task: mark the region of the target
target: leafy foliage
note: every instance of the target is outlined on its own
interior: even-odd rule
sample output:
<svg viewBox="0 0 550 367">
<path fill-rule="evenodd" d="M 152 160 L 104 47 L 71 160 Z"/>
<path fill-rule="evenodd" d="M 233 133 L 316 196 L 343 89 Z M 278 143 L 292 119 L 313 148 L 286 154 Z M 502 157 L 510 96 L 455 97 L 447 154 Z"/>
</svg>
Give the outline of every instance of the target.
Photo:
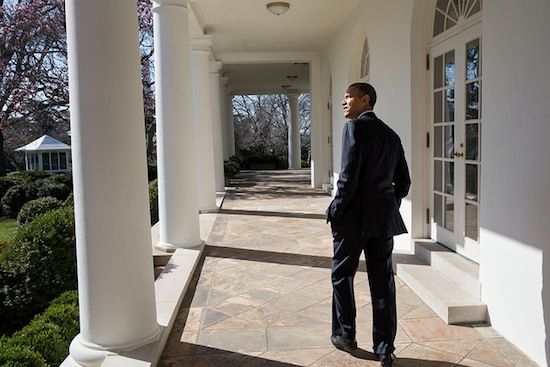
<svg viewBox="0 0 550 367">
<path fill-rule="evenodd" d="M 158 199 L 158 179 L 155 179 L 149 183 L 149 190 L 150 210 L 150 214 L 151 224 L 153 225 L 158 222 L 159 218 Z"/>
<path fill-rule="evenodd" d="M 18 169 L 23 169 L 23 155 L 15 149 L 45 134 L 49 135 L 68 144 L 69 114 L 68 67 L 64 0 L 0 0 L 0 177 L 5 175 L 3 150 L 11 161 Z M 136 0 L 138 12 L 142 67 L 145 117 L 146 128 L 154 124 L 153 24 L 151 10 L 152 4 L 149 0 Z"/>
<path fill-rule="evenodd" d="M 51 300 L 66 290 L 76 289 L 76 250 L 74 224 L 74 214 L 72 208 L 68 207 L 49 212 L 20 227 L 11 244 L 5 251 L 0 254 L 0 298 L 0 324 L 7 325 L 15 320 L 19 322 L 27 320 L 37 313 L 43 311 Z"/>
<path fill-rule="evenodd" d="M 39 216 L 44 214 L 52 210 L 60 208 L 63 204 L 61 201 L 53 197 L 48 196 L 29 201 L 23 205 L 17 217 L 17 222 L 20 226 L 33 220 Z"/>
<path fill-rule="evenodd" d="M 43 314 L 35 316 L 31 322 L 20 331 L 15 333 L 11 338 L 3 338 L 0 342 L 1 347 L 0 354 L 0 362 L 1 366 L 24 367 L 39 367 L 59 365 L 67 356 L 70 342 L 79 333 L 79 322 L 78 295 L 76 291 L 66 291 L 53 301 Z"/>
</svg>

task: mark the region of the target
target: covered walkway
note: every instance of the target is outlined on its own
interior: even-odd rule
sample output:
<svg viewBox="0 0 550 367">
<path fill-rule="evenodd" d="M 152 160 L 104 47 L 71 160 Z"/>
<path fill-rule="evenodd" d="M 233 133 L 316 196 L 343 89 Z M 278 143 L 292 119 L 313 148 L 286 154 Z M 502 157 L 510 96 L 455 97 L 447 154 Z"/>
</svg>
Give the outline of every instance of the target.
<svg viewBox="0 0 550 367">
<path fill-rule="evenodd" d="M 246 171 L 233 179 L 213 226 L 204 251 L 163 352 L 159 366 L 223 367 L 360 366 L 379 366 L 372 353 L 370 332 L 371 306 L 366 272 L 362 261 L 356 280 L 359 350 L 353 356 L 337 350 L 330 343 L 331 295 L 330 272 L 332 245 L 330 229 L 324 218 L 324 212 L 331 199 L 323 190 L 310 188 L 310 172 L 306 170 L 287 171 Z M 419 299 L 400 279 L 396 278 L 399 323 L 395 367 L 450 367 L 457 366 L 488 367 L 538 366 L 488 325 L 448 326 Z"/>
</svg>

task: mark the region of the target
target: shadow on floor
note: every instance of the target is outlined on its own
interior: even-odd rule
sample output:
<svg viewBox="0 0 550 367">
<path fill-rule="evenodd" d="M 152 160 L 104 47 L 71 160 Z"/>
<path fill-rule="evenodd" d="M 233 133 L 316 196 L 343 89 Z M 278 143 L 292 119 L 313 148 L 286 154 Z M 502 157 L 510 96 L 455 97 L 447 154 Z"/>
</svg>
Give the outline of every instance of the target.
<svg viewBox="0 0 550 367">
<path fill-rule="evenodd" d="M 158 367 L 179 367 L 183 366 L 196 367 L 303 367 L 300 365 L 253 356 L 189 343 L 181 342 L 180 350 L 185 350 L 190 354 L 182 356 L 164 356 L 160 362 Z M 449 362 L 419 359 L 409 358 L 397 358 L 394 362 L 394 367 L 466 367 L 465 365 Z M 359 360 L 373 361 L 366 366 L 377 366 L 379 365 L 374 354 L 365 350 L 359 349 L 350 355 Z M 312 365 L 329 366 L 321 360 Z M 342 357 L 342 365 L 348 365 L 349 359 Z M 334 357 L 330 359 L 332 364 L 337 363 Z M 352 365 L 357 366 L 354 362 Z"/>
<path fill-rule="evenodd" d="M 277 252 L 261 250 L 254 250 L 215 246 L 206 245 L 204 252 L 206 256 L 251 261 L 298 266 L 317 267 L 330 269 L 332 261 L 331 257 Z"/>
<path fill-rule="evenodd" d="M 279 212 L 271 211 L 242 210 L 226 209 L 221 208 L 218 212 L 218 214 L 238 215 L 249 216 L 256 216 L 279 217 L 286 217 L 308 219 L 324 219 L 326 218 L 324 214 L 302 213 Z"/>
</svg>

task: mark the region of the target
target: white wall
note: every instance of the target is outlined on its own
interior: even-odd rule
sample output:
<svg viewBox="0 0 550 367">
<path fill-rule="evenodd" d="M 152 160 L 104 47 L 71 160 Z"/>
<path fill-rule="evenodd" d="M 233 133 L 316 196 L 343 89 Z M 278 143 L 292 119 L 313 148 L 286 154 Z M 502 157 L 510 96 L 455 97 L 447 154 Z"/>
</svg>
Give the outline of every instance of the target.
<svg viewBox="0 0 550 367">
<path fill-rule="evenodd" d="M 550 115 L 549 111 L 550 93 L 550 27 L 548 21 L 550 2 L 543 0 L 514 1 L 485 0 L 483 15 L 483 101 L 481 211 L 481 263 L 482 299 L 488 304 L 492 324 L 498 331 L 543 366 L 548 366 L 549 344 L 545 337 L 550 325 L 550 242 L 549 238 L 550 222 L 548 210 L 550 206 L 549 186 L 550 182 Z"/>
<path fill-rule="evenodd" d="M 375 109 L 377 115 L 400 135 L 410 167 L 412 170 L 411 153 L 411 57 L 410 42 L 411 18 L 413 3 L 394 0 L 379 1 L 373 0 L 365 0 L 360 3 L 330 42 L 324 54 L 325 59 L 331 66 L 332 73 L 333 94 L 334 171 L 337 177 L 341 168 L 341 138 L 343 126 L 346 121 L 342 113 L 341 102 L 346 89 L 350 84 L 359 80 L 359 70 L 349 70 L 349 64 L 361 65 L 350 61 L 350 55 L 357 55 L 357 47 L 361 56 L 364 39 L 354 39 L 353 35 L 357 34 L 358 27 L 363 27 L 368 37 L 371 61 L 370 72 L 370 83 L 377 89 L 378 99 Z M 411 200 L 404 200 L 401 211 L 408 229 L 411 231 Z M 396 248 L 408 249 L 410 245 L 410 235 L 396 237 Z"/>
</svg>

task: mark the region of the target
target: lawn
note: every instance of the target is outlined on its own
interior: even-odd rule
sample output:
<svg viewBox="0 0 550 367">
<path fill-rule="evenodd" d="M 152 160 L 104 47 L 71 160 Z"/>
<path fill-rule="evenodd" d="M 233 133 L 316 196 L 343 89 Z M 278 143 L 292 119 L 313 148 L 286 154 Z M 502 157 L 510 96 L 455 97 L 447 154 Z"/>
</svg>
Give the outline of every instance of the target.
<svg viewBox="0 0 550 367">
<path fill-rule="evenodd" d="M 0 240 L 11 240 L 16 232 L 17 228 L 17 224 L 15 219 L 11 219 L 3 218 L 5 219 L 0 219 Z"/>
</svg>

